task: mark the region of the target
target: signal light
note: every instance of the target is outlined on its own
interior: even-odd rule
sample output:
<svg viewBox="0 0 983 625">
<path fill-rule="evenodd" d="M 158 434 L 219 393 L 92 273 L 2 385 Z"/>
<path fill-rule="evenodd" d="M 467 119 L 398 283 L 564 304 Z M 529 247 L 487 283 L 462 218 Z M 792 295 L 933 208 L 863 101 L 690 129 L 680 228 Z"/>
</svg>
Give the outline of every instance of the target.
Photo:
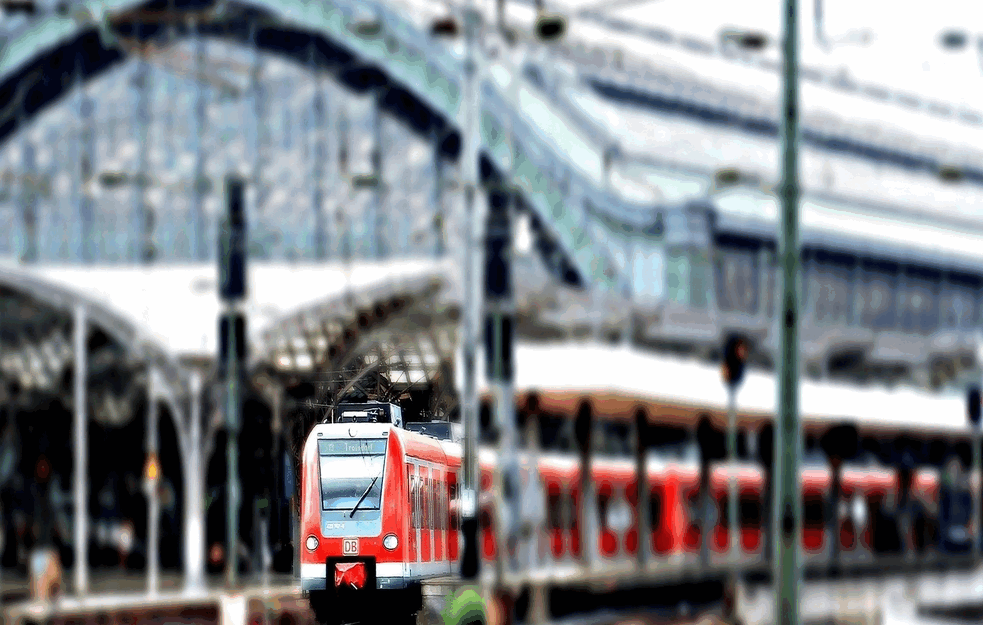
<svg viewBox="0 0 983 625">
<path fill-rule="evenodd" d="M 434 37 L 454 37 L 458 36 L 459 32 L 457 21 L 452 17 L 447 16 L 436 20 L 431 27 L 431 35 Z"/>
<path fill-rule="evenodd" d="M 968 396 L 968 414 L 969 422 L 975 427 L 979 427 L 981 420 L 981 411 L 983 411 L 983 397 L 981 397 L 981 391 L 978 386 L 974 386 L 969 389 Z"/>
<path fill-rule="evenodd" d="M 736 336 L 731 336 L 727 341 L 724 351 L 724 356 L 723 377 L 725 382 L 732 386 L 737 386 L 742 382 L 745 370 L 745 365 L 747 358 L 747 346 L 743 339 Z"/>
<path fill-rule="evenodd" d="M 557 40 L 563 37 L 566 31 L 566 21 L 563 16 L 554 14 L 540 14 L 537 19 L 536 24 L 536 32 L 537 36 L 541 41 L 550 42 Z"/>
</svg>

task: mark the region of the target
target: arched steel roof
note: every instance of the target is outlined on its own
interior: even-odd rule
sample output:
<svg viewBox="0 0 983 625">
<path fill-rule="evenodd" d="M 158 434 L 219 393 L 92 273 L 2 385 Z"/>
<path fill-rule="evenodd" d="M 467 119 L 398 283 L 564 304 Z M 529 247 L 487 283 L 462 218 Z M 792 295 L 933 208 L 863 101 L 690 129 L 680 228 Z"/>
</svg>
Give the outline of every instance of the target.
<svg viewBox="0 0 983 625">
<path fill-rule="evenodd" d="M 331 3 L 270 0 L 219 3 L 191 0 L 173 4 L 176 11 L 198 11 L 203 33 L 245 42 L 250 39 L 250 25 L 257 25 L 256 46 L 307 63 L 311 42 L 317 48 L 315 63 L 358 92 L 383 89 L 382 106 L 423 135 L 441 138 L 441 147 L 448 156 L 457 157 L 461 143 L 457 128 L 464 62 L 382 3 L 340 0 Z M 629 282 L 609 249 L 596 243 L 593 228 L 602 227 L 584 208 L 585 201 L 610 214 L 637 214 L 648 209 L 614 197 L 608 190 L 602 163 L 609 148 L 564 122 L 561 115 L 530 102 L 536 98 L 535 89 L 518 74 L 498 64 L 483 81 L 482 135 L 486 169 L 504 171 L 514 152 L 513 182 L 522 197 L 522 206 L 532 212 L 542 254 L 558 277 L 571 284 L 606 283 L 624 288 Z M 152 37 L 162 26 L 147 15 L 161 15 L 168 3 L 131 0 L 79 1 L 66 17 L 50 16 L 28 22 L 12 31 L 0 58 L 0 140 L 6 139 L 24 122 L 66 93 L 75 77 L 85 81 L 120 62 L 125 54 L 112 43 L 116 34 L 140 38 Z M 513 137 L 514 146 L 507 145 L 506 134 Z"/>
</svg>

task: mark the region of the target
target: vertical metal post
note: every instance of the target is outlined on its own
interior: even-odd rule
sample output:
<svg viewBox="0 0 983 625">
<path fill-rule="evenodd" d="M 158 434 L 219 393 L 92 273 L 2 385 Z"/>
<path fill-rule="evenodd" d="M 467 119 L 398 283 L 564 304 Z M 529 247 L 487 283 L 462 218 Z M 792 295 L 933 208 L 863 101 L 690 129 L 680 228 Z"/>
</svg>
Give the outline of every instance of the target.
<svg viewBox="0 0 983 625">
<path fill-rule="evenodd" d="M 207 109 L 204 68 L 206 63 L 206 46 L 200 25 L 196 20 L 194 24 L 195 38 L 195 67 L 196 83 L 194 144 L 195 148 L 194 183 L 192 205 L 193 243 L 192 255 L 197 262 L 205 262 L 208 256 L 204 204 L 204 195 L 206 187 L 206 179 L 204 145 L 204 135 L 207 122 Z"/>
<path fill-rule="evenodd" d="M 25 263 L 35 263 L 39 260 L 37 216 L 38 211 L 36 157 L 36 149 L 34 144 L 27 136 L 26 130 L 23 130 L 25 138 L 22 148 L 21 159 L 22 166 L 21 189 L 21 213 L 23 240 L 21 254 L 21 261 Z M 24 124 L 22 119 L 21 128 Z"/>
<path fill-rule="evenodd" d="M 444 225 L 445 212 L 443 200 L 445 180 L 444 171 L 444 159 L 439 135 L 435 130 L 432 134 L 433 152 L 434 192 L 432 204 L 435 210 L 432 224 L 434 233 L 434 256 L 440 258 L 445 254 Z"/>
<path fill-rule="evenodd" d="M 384 241 L 385 223 L 384 207 L 385 203 L 385 185 L 383 181 L 383 114 L 382 107 L 383 91 L 378 91 L 375 96 L 375 103 L 373 119 L 373 137 L 372 166 L 375 179 L 372 207 L 368 214 L 368 230 L 370 234 L 370 247 L 369 258 L 380 260 L 386 256 L 386 246 Z"/>
<path fill-rule="evenodd" d="M 352 195 L 351 191 L 352 187 L 349 175 L 349 121 L 347 112 L 343 107 L 339 112 L 337 121 L 338 153 L 338 174 L 341 179 L 344 191 L 342 195 L 344 199 L 338 203 L 336 212 L 337 254 L 346 264 L 351 260 L 353 244 L 352 240 L 353 234 L 347 221 L 344 211 L 349 204 Z"/>
<path fill-rule="evenodd" d="M 780 521 L 780 531 L 775 533 L 776 539 L 777 571 L 776 625 L 797 625 L 799 621 L 799 574 L 798 570 L 799 548 L 799 465 L 800 429 L 798 414 L 798 283 L 799 275 L 798 206 L 800 193 L 798 175 L 798 41 L 797 0 L 784 0 L 784 78 L 783 117 L 781 126 L 782 176 L 780 187 L 782 210 L 782 244 L 783 286 L 779 391 L 779 410 L 777 462 L 780 490 L 775 518 Z"/>
<path fill-rule="evenodd" d="M 157 378 L 158 374 L 156 368 L 151 368 L 149 374 L 147 429 L 147 449 L 148 456 L 157 466 L 155 475 L 146 475 L 146 483 L 148 499 L 148 536 L 147 540 L 148 568 L 148 593 L 155 595 L 159 588 L 159 491 L 160 473 L 158 457 L 158 399 L 159 387 Z"/>
<path fill-rule="evenodd" d="M 983 464 L 983 439 L 979 425 L 973 425 L 971 433 L 971 437 L 973 454 L 970 484 L 972 484 L 972 522 L 976 531 L 973 537 L 972 553 L 974 561 L 978 561 L 980 557 L 981 545 L 983 541 L 983 530 L 981 530 L 981 496 L 981 486 L 983 486 L 983 474 L 981 474 L 981 464 Z"/>
<path fill-rule="evenodd" d="M 594 563 L 594 556 L 597 546 L 597 535 L 595 531 L 596 513 L 597 509 L 592 477 L 592 458 L 594 438 L 593 408 L 589 402 L 583 402 L 578 410 L 575 426 L 579 452 L 579 486 L 580 500 L 577 509 L 577 523 L 580 534 L 580 541 L 581 561 L 584 566 L 590 568 Z"/>
<path fill-rule="evenodd" d="M 202 382 L 199 372 L 193 372 L 190 383 L 191 396 L 188 458 L 185 491 L 185 517 L 184 538 L 185 556 L 184 560 L 185 570 L 185 590 L 191 592 L 200 592 L 204 590 L 205 582 L 205 530 L 203 504 L 204 492 L 204 472 L 202 468 L 201 435 L 201 396 Z"/>
<path fill-rule="evenodd" d="M 477 214 L 484 203 L 477 202 L 479 140 L 478 129 L 479 88 L 474 50 L 478 24 L 477 14 L 472 12 L 471 1 L 465 14 L 465 77 L 462 92 L 462 132 L 465 214 L 470 217 L 464 254 L 462 336 L 463 378 L 462 401 L 462 416 L 464 428 L 463 471 L 463 484 L 461 506 L 461 524 L 463 539 L 462 578 L 467 581 L 477 580 L 479 572 L 478 530 L 477 506 L 479 486 L 477 448 L 479 407 L 478 402 L 476 357 L 480 316 L 482 308 L 480 281 L 477 275 L 478 261 L 476 255 L 481 253 L 480 246 L 484 224 L 483 215 Z"/>
<path fill-rule="evenodd" d="M 76 189 L 78 232 L 78 240 L 77 257 L 81 263 L 92 262 L 95 253 L 91 247 L 94 203 L 91 194 L 91 187 L 94 171 L 95 147 L 93 121 L 94 103 L 87 93 L 83 81 L 82 60 L 76 59 L 76 80 L 78 91 L 78 110 L 80 123 L 78 171 L 75 181 Z"/>
<path fill-rule="evenodd" d="M 515 418 L 513 344 L 514 294 L 512 284 L 512 222 L 510 212 L 512 201 L 511 189 L 493 189 L 490 194 L 490 203 L 484 248 L 485 256 L 485 318 L 484 339 L 488 378 L 494 394 L 497 423 L 499 430 L 500 463 L 504 500 L 506 511 L 501 517 L 504 521 L 502 529 L 505 542 L 502 546 L 502 554 L 515 568 L 516 531 L 519 520 L 520 477 L 516 450 L 518 445 Z"/>
<path fill-rule="evenodd" d="M 238 463 L 238 441 L 240 408 L 239 401 L 239 352 L 241 348 L 237 345 L 236 333 L 231 322 L 228 331 L 229 358 L 226 370 L 226 415 L 227 441 L 227 561 L 226 576 L 228 587 L 235 585 L 238 570 L 239 496 Z"/>
<path fill-rule="evenodd" d="M 75 519 L 74 532 L 75 592 L 78 597 L 84 597 L 88 592 L 88 472 L 87 454 L 88 450 L 87 427 L 87 400 L 86 393 L 87 371 L 87 311 L 83 305 L 76 305 L 74 313 L 74 341 L 75 363 L 74 388 L 74 515 Z"/>
<path fill-rule="evenodd" d="M 131 258 L 134 263 L 146 263 L 153 260 L 153 233 L 151 211 L 147 204 L 146 191 L 148 185 L 147 172 L 150 114 L 150 71 L 145 55 L 141 53 L 140 60 L 135 78 L 137 83 L 138 99 L 136 114 L 138 149 L 138 159 L 136 179 L 130 182 L 136 186 L 133 191 L 135 198 L 134 214 L 135 228 Z"/>
<path fill-rule="evenodd" d="M 325 101 L 320 73 L 315 63 L 315 57 L 316 47 L 312 41 L 310 45 L 308 64 L 315 81 L 315 92 L 312 104 L 312 109 L 314 145 L 312 181 L 313 186 L 312 207 L 314 219 L 314 258 L 319 261 L 325 260 L 327 253 L 327 226 L 325 216 L 323 197 L 324 193 L 323 174 L 327 156 L 327 150 L 325 132 Z"/>
<path fill-rule="evenodd" d="M 253 48 L 254 57 L 251 72 L 251 85 L 253 102 L 253 112 L 254 140 L 251 182 L 253 187 L 253 210 L 247 213 L 247 221 L 256 224 L 264 203 L 264 197 L 262 179 L 262 173 L 265 162 L 265 156 L 266 136 L 264 131 L 265 125 L 264 119 L 267 113 L 265 87 L 262 82 L 262 60 L 257 43 L 258 27 L 254 19 L 250 24 L 250 43 Z M 271 251 L 265 252 L 268 256 Z"/>
<path fill-rule="evenodd" d="M 727 452 L 729 461 L 727 486 L 728 490 L 728 552 L 731 562 L 736 562 L 739 557 L 740 547 L 740 528 L 738 522 L 738 499 L 739 495 L 736 475 L 737 457 L 737 444 L 736 401 L 737 389 L 734 385 L 728 384 L 728 415 Z"/>
<path fill-rule="evenodd" d="M 636 482 L 637 486 L 636 503 L 637 535 L 638 533 L 637 561 L 638 567 L 643 570 L 647 568 L 652 548 L 650 498 L 650 489 L 647 472 L 647 461 L 649 436 L 647 415 L 644 409 L 638 409 L 635 415 L 636 469 Z"/>
</svg>

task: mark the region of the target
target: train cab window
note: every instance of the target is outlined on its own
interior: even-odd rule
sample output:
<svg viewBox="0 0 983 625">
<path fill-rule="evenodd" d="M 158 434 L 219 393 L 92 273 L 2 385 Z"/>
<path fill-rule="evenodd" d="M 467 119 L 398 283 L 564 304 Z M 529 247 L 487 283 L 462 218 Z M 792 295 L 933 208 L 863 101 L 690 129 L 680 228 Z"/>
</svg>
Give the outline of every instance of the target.
<svg viewBox="0 0 983 625">
<path fill-rule="evenodd" d="M 365 440 L 319 440 L 318 445 L 322 510 L 381 510 L 383 476 L 387 439 Z"/>
</svg>

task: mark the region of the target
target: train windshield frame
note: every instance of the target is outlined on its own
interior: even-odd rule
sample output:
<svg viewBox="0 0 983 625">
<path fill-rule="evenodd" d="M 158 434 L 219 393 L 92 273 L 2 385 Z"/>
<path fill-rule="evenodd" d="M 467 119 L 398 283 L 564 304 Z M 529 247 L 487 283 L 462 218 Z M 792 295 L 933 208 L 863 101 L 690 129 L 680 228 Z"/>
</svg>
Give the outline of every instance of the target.
<svg viewBox="0 0 983 625">
<path fill-rule="evenodd" d="M 321 505 L 322 511 L 354 511 L 357 503 L 357 511 L 381 509 L 386 453 L 388 446 L 388 438 L 374 439 L 323 439 L 318 441 L 319 471 Z"/>
</svg>

